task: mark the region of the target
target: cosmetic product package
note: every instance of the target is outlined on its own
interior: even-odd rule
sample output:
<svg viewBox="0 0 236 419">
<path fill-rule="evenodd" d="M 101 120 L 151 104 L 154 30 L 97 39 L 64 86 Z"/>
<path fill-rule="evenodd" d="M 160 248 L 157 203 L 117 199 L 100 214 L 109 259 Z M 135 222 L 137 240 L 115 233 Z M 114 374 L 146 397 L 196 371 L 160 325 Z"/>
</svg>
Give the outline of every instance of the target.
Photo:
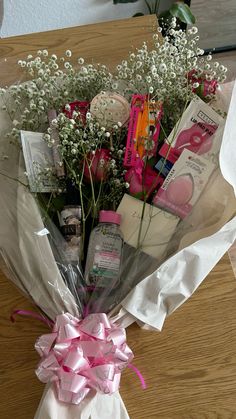
<svg viewBox="0 0 236 419">
<path fill-rule="evenodd" d="M 54 161 L 52 149 L 49 148 L 43 139 L 43 134 L 30 131 L 23 131 L 23 129 L 20 133 L 20 140 L 22 147 L 24 158 L 27 175 L 31 192 L 53 192 L 57 191 L 58 187 L 56 176 L 55 177 L 56 167 Z M 48 177 L 48 172 L 51 172 L 51 178 Z"/>
<path fill-rule="evenodd" d="M 175 163 L 183 151 L 185 149 L 189 150 L 196 154 L 198 154 L 207 159 L 215 161 L 219 153 L 224 126 L 224 119 L 210 106 L 204 102 L 199 97 L 195 97 L 191 102 L 162 146 L 159 151 L 159 155 L 163 157 L 171 163 Z"/>
<path fill-rule="evenodd" d="M 66 208 L 63 198 L 64 190 L 48 190 L 46 206 L 42 205 L 46 191 L 38 196 L 26 174 L 31 169 L 24 151 L 7 136 L 13 127 L 11 115 L 3 108 L 6 101 L 13 110 L 15 88 L 8 88 L 0 95 L 0 200 L 0 255 L 7 268 L 7 277 L 41 310 L 38 314 L 51 329 L 37 340 L 36 349 L 40 357 L 36 375 L 46 386 L 34 419 L 101 419 L 130 419 L 119 392 L 121 372 L 132 363 L 133 353 L 126 341 L 126 328 L 135 322 L 144 329 L 161 331 L 167 317 L 171 314 L 192 295 L 236 239 L 236 165 L 232 164 L 236 159 L 235 138 L 236 84 L 221 89 L 215 99 L 214 109 L 223 101 L 227 115 L 226 121 L 210 106 L 197 99 L 190 104 L 166 143 L 171 152 L 160 156 L 174 164 L 162 179 L 159 191 L 148 186 L 149 194 L 143 194 L 141 200 L 128 195 L 130 184 L 125 178 L 124 159 L 128 129 L 126 125 L 130 115 L 129 100 L 138 91 L 133 84 L 131 96 L 123 92 L 111 94 L 102 90 L 111 86 L 111 73 L 107 75 L 106 84 L 84 89 L 88 75 L 81 71 L 73 86 L 81 85 L 81 92 L 90 92 L 85 99 L 90 101 L 93 93 L 95 98 L 90 116 L 79 127 L 61 112 L 67 102 L 78 99 L 77 93 L 70 96 L 72 75 L 63 74 L 48 100 L 50 107 L 63 114 L 58 120 L 61 124 L 59 139 L 67 176 L 71 168 L 79 197 L 84 194 L 82 202 Z M 105 232 L 103 225 L 97 229 L 99 212 L 112 210 L 112 225 L 119 213 L 121 217 L 119 230 L 110 226 Z M 109 182 L 103 174 L 94 183 L 93 163 L 99 164 L 108 164 Z M 62 84 L 69 96 L 62 98 L 56 110 L 53 102 L 55 90 L 59 92 Z M 45 133 L 49 127 L 47 111 L 34 129 Z M 103 96 L 111 114 L 97 114 Z M 141 193 L 145 187 L 141 169 L 135 165 Z M 91 238 L 90 247 L 94 253 L 88 254 L 85 243 L 90 231 L 95 231 Z M 89 278 L 87 282 L 81 266 L 86 266 L 86 256 L 88 261 Z M 97 274 L 96 281 L 91 280 L 91 272 L 102 266 L 103 270 Z M 160 175 L 153 169 L 154 185 L 159 185 Z M 133 153 L 133 141 L 129 143 L 133 158 L 137 159 L 137 150 Z M 94 113 L 103 122 L 91 121 Z M 61 231 L 55 220 L 60 213 Z M 104 278 L 109 267 L 110 273 L 104 287 Z M 68 253 L 68 244 L 73 246 L 75 251 Z M 91 153 L 92 141 L 97 143 Z M 104 159 L 97 157 L 102 150 Z M 42 133 L 34 133 L 42 140 Z M 51 204 L 52 216 L 47 210 Z M 96 67 L 93 72 L 99 77 Z M 80 261 L 75 261 L 79 252 Z M 113 273 L 119 269 L 119 276 Z M 103 82 L 104 74 L 99 80 Z M 143 96 L 141 87 L 139 94 Z"/>
<path fill-rule="evenodd" d="M 132 96 L 131 108 L 126 146 L 124 160 L 124 167 L 129 168 L 135 167 L 138 160 L 146 156 L 150 158 L 156 155 L 160 130 L 160 121 L 162 113 L 162 103 L 154 100 L 149 100 L 146 95 L 137 94 Z"/>
<path fill-rule="evenodd" d="M 153 204 L 158 207 L 168 210 L 181 218 L 184 218 L 191 213 L 194 205 L 199 198 L 211 175 L 216 167 L 213 163 L 194 153 L 186 149 L 185 148 L 177 161 L 174 165 L 153 199 Z"/>
</svg>

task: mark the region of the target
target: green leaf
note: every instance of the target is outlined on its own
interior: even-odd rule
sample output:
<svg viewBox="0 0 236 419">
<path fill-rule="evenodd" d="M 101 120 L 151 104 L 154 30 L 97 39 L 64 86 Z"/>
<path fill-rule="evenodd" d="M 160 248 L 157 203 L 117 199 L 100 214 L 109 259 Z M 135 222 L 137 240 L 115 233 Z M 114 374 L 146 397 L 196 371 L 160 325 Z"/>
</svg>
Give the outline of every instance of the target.
<svg viewBox="0 0 236 419">
<path fill-rule="evenodd" d="M 63 208 L 65 204 L 65 197 L 63 195 L 59 195 L 57 196 L 52 198 L 51 205 L 51 210 L 52 208 L 54 212 L 58 211 L 60 212 Z"/>
<path fill-rule="evenodd" d="M 163 11 L 163 12 L 157 15 L 158 19 L 168 20 L 171 16 L 169 10 L 165 10 L 167 11 Z"/>
<path fill-rule="evenodd" d="M 171 15 L 177 18 L 182 22 L 188 24 L 194 24 L 195 22 L 195 18 L 191 11 L 191 10 L 187 4 L 180 2 L 176 2 L 170 7 L 169 11 Z"/>
<path fill-rule="evenodd" d="M 139 1 L 137 0 L 113 0 L 113 4 L 126 3 L 133 3 Z"/>
<path fill-rule="evenodd" d="M 134 13 L 133 17 L 144 16 L 144 14 L 140 12 L 139 12 L 135 14 Z"/>
<path fill-rule="evenodd" d="M 152 14 L 152 10 L 150 5 L 149 4 L 147 0 L 145 0 L 146 7 L 147 7 L 150 14 Z"/>
</svg>

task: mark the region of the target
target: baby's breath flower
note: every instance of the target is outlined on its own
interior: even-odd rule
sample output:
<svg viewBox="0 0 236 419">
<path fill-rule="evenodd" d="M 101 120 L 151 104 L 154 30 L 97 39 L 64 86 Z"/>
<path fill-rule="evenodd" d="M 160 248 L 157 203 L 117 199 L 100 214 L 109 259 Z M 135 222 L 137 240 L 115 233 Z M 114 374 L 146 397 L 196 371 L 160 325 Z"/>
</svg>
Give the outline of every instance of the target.
<svg viewBox="0 0 236 419">
<path fill-rule="evenodd" d="M 71 50 L 68 50 L 65 52 L 66 56 L 70 58 L 72 55 L 72 54 Z"/>
<path fill-rule="evenodd" d="M 49 134 L 45 134 L 44 137 L 45 142 L 46 141 L 50 141 L 50 135 Z"/>
<path fill-rule="evenodd" d="M 90 112 L 87 112 L 86 117 L 87 120 L 89 120 L 93 117 L 92 116 Z"/>
<path fill-rule="evenodd" d="M 84 75 L 88 74 L 88 69 L 87 68 L 83 66 L 82 68 L 81 66 L 81 72 L 82 70 L 83 74 L 86 74 Z"/>
<path fill-rule="evenodd" d="M 165 63 L 162 62 L 159 67 L 159 71 L 162 73 L 167 71 L 167 67 Z"/>
</svg>

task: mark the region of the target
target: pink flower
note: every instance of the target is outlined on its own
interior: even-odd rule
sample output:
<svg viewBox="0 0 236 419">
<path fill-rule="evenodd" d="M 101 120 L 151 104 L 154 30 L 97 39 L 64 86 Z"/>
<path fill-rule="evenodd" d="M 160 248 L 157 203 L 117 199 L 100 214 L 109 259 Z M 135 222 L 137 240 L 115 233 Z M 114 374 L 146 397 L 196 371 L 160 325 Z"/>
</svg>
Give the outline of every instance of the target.
<svg viewBox="0 0 236 419">
<path fill-rule="evenodd" d="M 161 186 L 164 180 L 157 172 L 153 170 L 148 163 L 145 168 L 144 163 L 140 158 L 137 162 L 136 167 L 130 169 L 126 172 L 125 177 L 125 181 L 129 183 L 129 194 L 139 199 L 144 200 L 145 196 L 147 199 L 153 191 L 158 187 L 156 186 Z"/>
<path fill-rule="evenodd" d="M 89 153 L 85 162 L 84 173 L 84 178 L 88 181 L 90 181 L 90 171 L 93 181 L 98 182 L 105 181 L 107 178 L 109 165 L 110 155 L 110 151 L 107 149 L 97 149 L 95 153 L 96 154 Z M 90 166 L 90 170 L 89 172 L 89 168 Z"/>
</svg>

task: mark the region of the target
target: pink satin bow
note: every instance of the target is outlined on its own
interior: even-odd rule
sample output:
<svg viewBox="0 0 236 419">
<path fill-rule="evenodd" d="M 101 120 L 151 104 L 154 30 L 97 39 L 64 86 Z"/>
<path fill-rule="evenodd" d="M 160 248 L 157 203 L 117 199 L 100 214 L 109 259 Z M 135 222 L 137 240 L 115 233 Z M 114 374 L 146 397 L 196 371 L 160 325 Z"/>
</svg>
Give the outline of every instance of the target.
<svg viewBox="0 0 236 419">
<path fill-rule="evenodd" d="M 43 383 L 54 382 L 59 400 L 68 403 L 78 404 L 84 399 L 91 389 L 107 394 L 111 394 L 118 390 L 121 376 L 121 371 L 128 366 L 133 358 L 133 353 L 126 343 L 126 334 L 125 329 L 118 327 L 110 321 L 105 313 L 97 313 L 88 315 L 84 320 L 79 320 L 68 313 L 57 316 L 52 333 L 43 335 L 36 341 L 35 348 L 42 358 L 35 373 Z"/>
</svg>

